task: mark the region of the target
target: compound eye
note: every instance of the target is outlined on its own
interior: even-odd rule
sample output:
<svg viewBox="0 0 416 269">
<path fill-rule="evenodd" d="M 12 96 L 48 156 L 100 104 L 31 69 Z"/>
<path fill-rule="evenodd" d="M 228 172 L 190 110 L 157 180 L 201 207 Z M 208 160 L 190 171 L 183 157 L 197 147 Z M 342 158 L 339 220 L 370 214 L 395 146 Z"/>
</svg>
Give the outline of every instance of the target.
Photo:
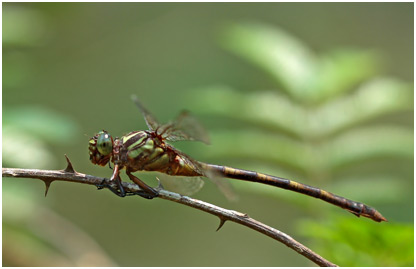
<svg viewBox="0 0 416 269">
<path fill-rule="evenodd" d="M 100 132 L 97 139 L 97 149 L 99 152 L 101 154 L 105 156 L 111 154 L 112 152 L 113 146 L 113 142 L 111 137 L 108 133 L 104 132 Z"/>
</svg>

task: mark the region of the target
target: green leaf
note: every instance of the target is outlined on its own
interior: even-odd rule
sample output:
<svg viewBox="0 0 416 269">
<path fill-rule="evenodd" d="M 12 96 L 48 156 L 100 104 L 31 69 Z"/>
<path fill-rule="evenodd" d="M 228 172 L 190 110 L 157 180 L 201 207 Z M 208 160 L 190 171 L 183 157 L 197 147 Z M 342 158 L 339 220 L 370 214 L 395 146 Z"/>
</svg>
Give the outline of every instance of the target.
<svg viewBox="0 0 416 269">
<path fill-rule="evenodd" d="M 25 133 L 39 138 L 46 141 L 58 143 L 71 143 L 79 131 L 79 127 L 74 120 L 67 116 L 40 106 L 21 106 L 23 107 L 3 108 L 3 125 L 11 125 Z"/>
<path fill-rule="evenodd" d="M 29 168 L 38 168 L 38 169 L 54 167 L 56 164 L 53 154 L 48 150 L 46 144 L 40 139 L 14 126 L 7 125 L 3 126 L 2 135 L 2 150 L 3 164 L 14 167 Z"/>
<path fill-rule="evenodd" d="M 269 73 L 283 85 L 288 94 L 297 99 L 303 101 L 307 101 L 315 94 L 311 85 L 315 84 L 317 72 L 317 60 L 315 55 L 300 41 L 281 29 L 257 23 L 246 23 L 228 26 L 222 36 L 221 42 L 225 47 L 262 68 Z"/>
<path fill-rule="evenodd" d="M 278 165 L 288 166 L 299 171 L 304 171 L 307 162 L 309 164 L 311 159 L 316 159 L 315 157 L 310 155 L 311 151 L 308 147 L 292 139 L 283 136 L 270 134 L 247 130 L 241 131 L 217 131 L 212 133 L 212 142 L 216 146 L 207 148 L 201 155 L 205 158 L 212 159 L 225 158 L 234 159 L 232 158 L 245 159 L 253 159 Z"/>
<path fill-rule="evenodd" d="M 46 25 L 45 19 L 41 12 L 37 11 L 36 9 L 26 8 L 22 6 L 9 6 L 3 10 L 3 22 L 8 22 L 3 24 L 2 28 L 3 46 L 11 45 L 12 46 L 24 46 L 33 45 L 39 43 L 45 35 L 45 31 Z"/>
<path fill-rule="evenodd" d="M 26 106 L 24 107 L 3 108 L 2 154 L 3 158 L 3 162 L 9 166 L 27 168 L 52 168 L 56 163 L 54 157 L 48 148 L 48 143 L 71 144 L 75 139 L 75 134 L 80 131 L 76 122 L 65 116 L 39 106 Z"/>
<path fill-rule="evenodd" d="M 373 50 L 343 49 L 337 49 L 322 56 L 320 60 L 320 69 L 318 73 L 319 78 L 315 87 L 317 92 L 316 97 L 317 101 L 327 100 L 343 93 L 353 90 L 360 83 L 374 75 L 379 71 L 381 64 L 381 54 Z"/>
<path fill-rule="evenodd" d="M 358 129 L 343 133 L 340 135 L 329 141 L 324 145 L 323 152 L 328 168 L 332 169 L 349 164 L 352 165 L 358 162 L 365 161 L 369 159 L 388 156 L 393 157 L 413 158 L 414 135 L 412 129 L 398 126 L 391 126 L 362 127 Z"/>
<path fill-rule="evenodd" d="M 412 196 L 412 193 L 403 181 L 392 175 L 377 175 L 375 174 L 370 176 L 359 176 L 338 178 L 325 186 L 326 190 L 355 201 L 361 201 L 371 205 L 376 204 L 396 204 L 403 200 L 403 196 Z"/>
<path fill-rule="evenodd" d="M 306 116 L 303 107 L 295 103 L 286 97 L 278 93 L 269 91 L 265 92 L 245 93 L 239 92 L 229 87 L 223 86 L 211 86 L 197 89 L 187 94 L 184 100 L 184 104 L 189 110 L 211 115 L 216 114 L 222 116 L 234 118 L 247 122 L 249 126 L 255 125 L 269 129 L 279 129 L 285 132 L 299 136 L 303 136 Z"/>
<path fill-rule="evenodd" d="M 306 220 L 299 222 L 297 230 L 304 235 L 315 239 L 311 247 L 321 255 L 341 266 L 382 266 L 386 267 L 393 266 L 413 266 L 414 260 L 414 233 L 413 224 L 385 223 L 376 223 L 356 218 L 351 218 L 331 217 L 320 223 L 313 221 Z"/>
<path fill-rule="evenodd" d="M 214 86 L 197 89 L 189 93 L 185 99 L 184 103 L 190 110 L 210 114 L 217 114 L 242 120 L 262 127 L 279 129 L 298 137 L 309 138 L 328 136 L 363 122 L 398 111 L 407 111 L 413 108 L 413 95 L 410 85 L 399 80 L 384 78 L 379 78 L 366 83 L 351 95 L 347 95 L 321 105 L 315 108 L 307 108 L 294 102 L 282 95 L 271 91 L 264 92 L 242 93 L 225 86 Z"/>
<path fill-rule="evenodd" d="M 399 80 L 390 78 L 378 78 L 365 83 L 351 95 L 336 99 L 319 107 L 309 115 L 311 124 L 309 126 L 313 136 L 319 136 L 328 135 L 334 133 L 352 126 L 390 113 L 404 111 L 410 111 L 413 107 L 413 95 L 412 88 L 409 84 Z"/>
</svg>

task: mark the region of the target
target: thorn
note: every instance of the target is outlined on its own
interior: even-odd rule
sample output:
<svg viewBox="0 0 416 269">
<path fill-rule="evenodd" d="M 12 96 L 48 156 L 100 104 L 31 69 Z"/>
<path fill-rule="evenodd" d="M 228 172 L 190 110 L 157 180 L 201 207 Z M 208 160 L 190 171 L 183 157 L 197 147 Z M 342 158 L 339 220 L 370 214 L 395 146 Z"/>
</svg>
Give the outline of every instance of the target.
<svg viewBox="0 0 416 269">
<path fill-rule="evenodd" d="M 222 227 L 226 221 L 225 219 L 221 218 L 220 219 L 220 223 L 217 229 L 215 230 L 218 231 L 222 228 Z"/>
<path fill-rule="evenodd" d="M 47 179 L 49 180 L 43 179 L 42 179 L 45 184 L 45 197 L 46 197 L 50 186 L 53 180 Z"/>
<path fill-rule="evenodd" d="M 158 185 L 156 189 L 160 190 L 164 190 L 164 188 L 159 178 L 157 176 L 156 178 L 158 182 Z"/>
<path fill-rule="evenodd" d="M 65 157 L 67 161 L 67 167 L 63 170 L 66 172 L 75 173 L 75 171 L 70 160 L 69 159 L 65 153 Z"/>
<path fill-rule="evenodd" d="M 353 214 L 358 217 L 360 217 L 360 214 L 359 213 L 351 212 Z"/>
</svg>

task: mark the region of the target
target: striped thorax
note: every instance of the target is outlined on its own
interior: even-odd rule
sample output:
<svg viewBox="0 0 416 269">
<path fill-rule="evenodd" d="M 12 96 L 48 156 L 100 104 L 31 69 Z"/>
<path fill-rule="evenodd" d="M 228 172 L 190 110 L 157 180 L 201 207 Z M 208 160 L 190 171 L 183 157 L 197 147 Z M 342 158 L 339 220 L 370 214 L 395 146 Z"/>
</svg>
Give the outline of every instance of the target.
<svg viewBox="0 0 416 269">
<path fill-rule="evenodd" d="M 169 156 L 166 150 L 165 144 L 152 132 L 142 131 L 135 131 L 137 132 L 132 132 L 120 138 L 121 145 L 120 146 L 120 164 L 129 167 L 133 171 L 143 170 L 152 171 L 158 171 L 169 165 Z"/>
</svg>

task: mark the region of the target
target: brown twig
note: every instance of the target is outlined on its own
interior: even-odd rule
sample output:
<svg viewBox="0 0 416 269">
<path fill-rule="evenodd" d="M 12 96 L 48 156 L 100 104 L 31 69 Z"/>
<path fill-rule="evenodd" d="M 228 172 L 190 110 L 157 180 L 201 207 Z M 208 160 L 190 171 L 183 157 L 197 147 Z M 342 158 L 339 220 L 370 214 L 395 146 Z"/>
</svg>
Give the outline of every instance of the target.
<svg viewBox="0 0 416 269">
<path fill-rule="evenodd" d="M 333 267 L 337 265 L 326 260 L 322 257 L 284 233 L 247 216 L 249 215 L 232 210 L 225 209 L 208 203 L 203 201 L 188 197 L 159 188 L 159 198 L 175 202 L 201 210 L 216 216 L 220 219 L 220 224 L 217 230 L 221 228 L 226 221 L 231 221 L 245 226 L 257 231 L 282 243 L 289 247 L 313 262 L 320 266 Z M 92 185 L 98 185 L 105 181 L 110 184 L 106 178 L 97 177 L 76 172 L 73 168 L 71 163 L 67 156 L 65 156 L 68 164 L 67 168 L 63 170 L 47 170 L 29 169 L 7 168 L 2 168 L 2 177 L 34 178 L 39 179 L 45 182 L 46 188 L 45 197 L 52 181 L 66 181 Z M 136 192 L 141 189 L 135 184 L 122 182 L 124 189 L 128 192 Z"/>
</svg>

